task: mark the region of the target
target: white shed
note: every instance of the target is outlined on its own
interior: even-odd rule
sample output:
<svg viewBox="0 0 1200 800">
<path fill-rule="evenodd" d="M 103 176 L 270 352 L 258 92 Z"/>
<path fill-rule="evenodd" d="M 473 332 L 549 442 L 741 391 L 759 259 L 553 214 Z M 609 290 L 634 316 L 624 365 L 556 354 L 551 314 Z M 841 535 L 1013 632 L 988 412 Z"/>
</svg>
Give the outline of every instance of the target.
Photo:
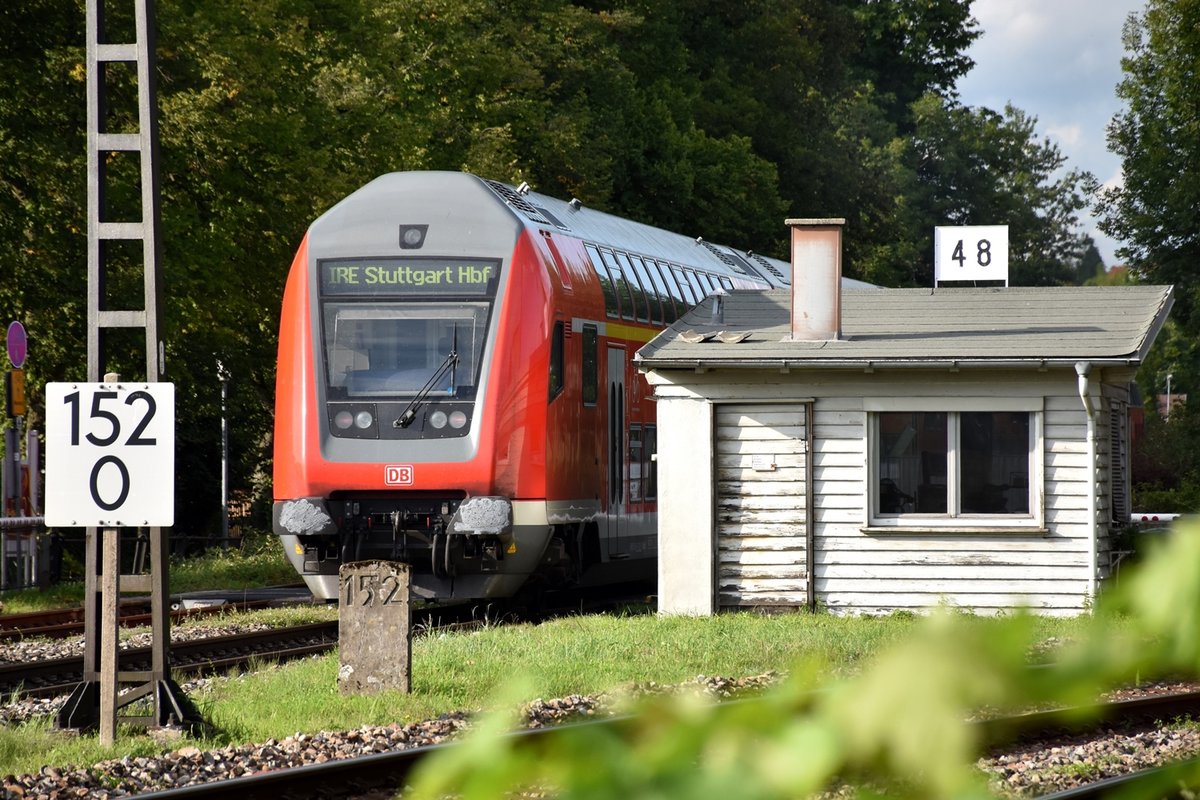
<svg viewBox="0 0 1200 800">
<path fill-rule="evenodd" d="M 1170 312 L 1172 289 L 1160 286 L 839 290 L 840 221 L 793 221 L 794 291 L 741 291 L 710 298 L 646 345 L 636 356 L 658 403 L 659 542 L 659 610 L 669 614 L 711 614 L 723 608 L 799 606 L 852 614 L 924 609 L 942 604 L 989 614 L 1022 606 L 1045 614 L 1072 615 L 1085 610 L 1112 566 L 1112 533 L 1129 515 L 1127 410 L 1134 373 Z"/>
</svg>

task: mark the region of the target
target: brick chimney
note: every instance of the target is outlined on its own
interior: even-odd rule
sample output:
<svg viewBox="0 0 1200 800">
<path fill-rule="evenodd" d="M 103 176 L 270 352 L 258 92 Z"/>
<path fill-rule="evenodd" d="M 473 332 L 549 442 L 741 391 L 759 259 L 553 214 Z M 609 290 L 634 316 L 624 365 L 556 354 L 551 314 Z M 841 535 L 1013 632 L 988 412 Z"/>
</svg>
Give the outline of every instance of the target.
<svg viewBox="0 0 1200 800">
<path fill-rule="evenodd" d="M 791 219 L 785 221 L 791 229 L 792 296 L 791 335 L 792 340 L 835 340 L 840 338 L 840 307 L 842 235 L 845 218 Z"/>
</svg>

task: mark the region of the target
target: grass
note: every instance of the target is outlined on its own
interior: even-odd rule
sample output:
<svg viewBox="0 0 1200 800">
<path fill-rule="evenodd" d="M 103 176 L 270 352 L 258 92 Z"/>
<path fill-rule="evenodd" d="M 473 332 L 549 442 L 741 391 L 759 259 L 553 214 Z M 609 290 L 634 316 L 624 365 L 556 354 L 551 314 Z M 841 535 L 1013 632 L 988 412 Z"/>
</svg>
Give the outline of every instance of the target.
<svg viewBox="0 0 1200 800">
<path fill-rule="evenodd" d="M 661 618 L 654 615 L 573 617 L 536 625 L 491 626 L 473 632 L 418 632 L 413 641 L 413 693 L 384 692 L 373 696 L 342 696 L 336 684 L 338 658 L 333 655 L 280 665 L 268 665 L 251 676 L 222 678 L 191 697 L 216 732 L 196 745 L 208 748 L 286 737 L 300 731 L 343 730 L 368 725 L 414 722 L 454 710 L 483 710 L 568 694 L 619 690 L 639 683 L 675 684 L 700 675 L 735 677 L 787 670 L 804 656 L 818 656 L 829 662 L 832 673 L 850 673 L 878 650 L 907 636 L 918 623 L 913 617 L 849 618 L 802 614 L 765 615 L 743 613 L 704 618 Z M 41 723 L 0 730 L 0 774 L 34 772 L 44 765 L 88 765 L 116 755 L 147 755 L 171 749 L 134 730 L 123 733 L 113 751 L 100 748 L 94 735 L 66 736 Z M 1071 638 L 1079 621 L 1044 619 L 1037 623 L 1045 637 Z"/>
<path fill-rule="evenodd" d="M 184 559 L 172 559 L 168 569 L 169 593 L 176 594 L 210 589 L 249 588 L 296 583 L 299 579 L 283 552 L 277 537 L 266 533 L 255 533 L 243 537 L 241 547 L 225 551 L 215 547 L 201 556 Z M 84 582 L 71 581 L 56 585 L 45 591 L 34 589 L 7 592 L 0 597 L 5 615 L 69 607 L 81 603 L 84 592 Z"/>
</svg>

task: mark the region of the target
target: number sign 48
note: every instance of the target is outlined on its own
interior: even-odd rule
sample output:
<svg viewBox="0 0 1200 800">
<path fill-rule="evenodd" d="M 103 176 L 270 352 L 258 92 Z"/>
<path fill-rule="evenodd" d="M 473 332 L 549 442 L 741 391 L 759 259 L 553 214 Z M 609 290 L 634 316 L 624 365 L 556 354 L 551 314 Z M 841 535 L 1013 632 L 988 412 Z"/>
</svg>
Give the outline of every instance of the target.
<svg viewBox="0 0 1200 800">
<path fill-rule="evenodd" d="M 965 226 L 953 227 L 943 226 L 935 228 L 935 282 L 954 281 L 1008 281 L 1008 225 L 994 226 Z"/>
<path fill-rule="evenodd" d="M 46 385 L 46 486 L 45 519 L 47 527 L 166 527 L 174 524 L 174 385 L 169 383 L 50 383 Z"/>
</svg>

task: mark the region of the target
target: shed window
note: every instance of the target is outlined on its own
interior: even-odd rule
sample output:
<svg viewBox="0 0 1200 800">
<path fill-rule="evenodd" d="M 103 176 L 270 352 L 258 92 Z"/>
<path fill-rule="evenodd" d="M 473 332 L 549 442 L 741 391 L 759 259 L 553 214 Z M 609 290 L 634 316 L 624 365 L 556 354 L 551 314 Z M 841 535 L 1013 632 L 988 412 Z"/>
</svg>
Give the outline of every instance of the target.
<svg viewBox="0 0 1200 800">
<path fill-rule="evenodd" d="M 918 410 L 910 407 L 874 410 L 869 417 L 871 505 L 870 525 L 906 527 L 937 526 L 1028 526 L 1040 523 L 1041 412 L 1019 407 L 1023 402 L 996 403 L 1007 408 L 988 409 L 981 407 L 990 401 L 981 399 L 957 409 Z"/>
</svg>

